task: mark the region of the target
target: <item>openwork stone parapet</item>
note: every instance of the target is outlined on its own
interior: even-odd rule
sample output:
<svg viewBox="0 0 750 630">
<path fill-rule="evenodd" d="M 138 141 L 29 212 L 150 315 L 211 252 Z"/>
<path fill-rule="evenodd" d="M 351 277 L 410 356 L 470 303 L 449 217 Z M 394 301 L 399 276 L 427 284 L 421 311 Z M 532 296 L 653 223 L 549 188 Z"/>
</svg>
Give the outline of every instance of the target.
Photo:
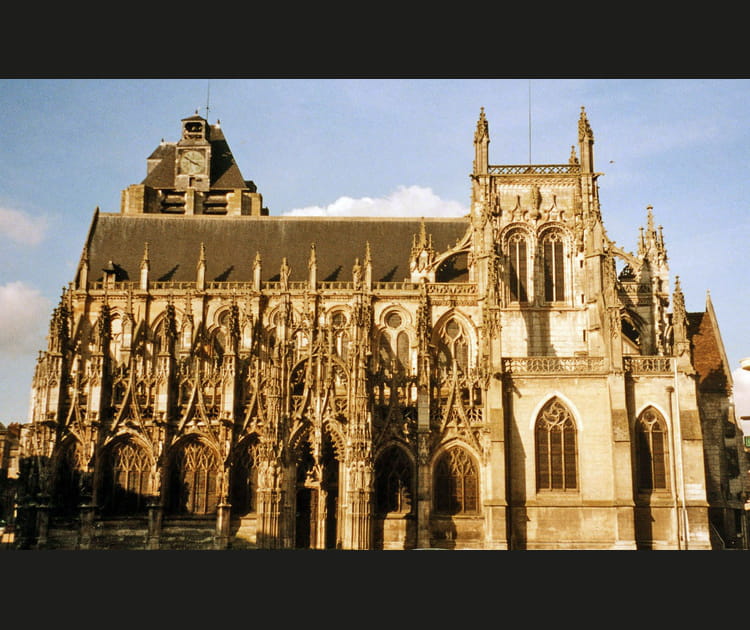
<svg viewBox="0 0 750 630">
<path fill-rule="evenodd" d="M 575 374 L 604 373 L 606 368 L 605 359 L 601 357 L 514 357 L 503 359 L 503 368 L 506 373 L 515 374 Z"/>
<path fill-rule="evenodd" d="M 580 165 L 576 164 L 552 164 L 550 165 L 492 165 L 488 166 L 488 172 L 492 175 L 546 175 L 555 174 L 576 175 L 580 174 Z"/>
<path fill-rule="evenodd" d="M 673 358 L 660 356 L 648 357 L 641 356 L 637 357 L 623 357 L 625 371 L 637 374 L 652 374 L 657 373 L 668 374 L 672 374 L 674 370 Z"/>
</svg>

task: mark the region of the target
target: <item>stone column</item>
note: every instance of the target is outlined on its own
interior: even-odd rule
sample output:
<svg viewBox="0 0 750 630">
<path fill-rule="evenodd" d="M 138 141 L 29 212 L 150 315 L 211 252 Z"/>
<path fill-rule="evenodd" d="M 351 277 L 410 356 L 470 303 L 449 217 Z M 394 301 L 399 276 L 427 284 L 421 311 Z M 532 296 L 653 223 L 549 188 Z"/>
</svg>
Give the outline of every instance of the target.
<svg viewBox="0 0 750 630">
<path fill-rule="evenodd" d="M 146 547 L 150 550 L 158 550 L 160 546 L 160 540 L 163 518 L 163 508 L 161 504 L 160 498 L 157 496 L 152 498 L 148 505 L 148 530 Z"/>
<path fill-rule="evenodd" d="M 35 512 L 36 512 L 36 529 L 37 533 L 36 546 L 35 544 L 36 549 L 43 549 L 47 548 L 49 527 L 49 506 L 48 499 L 47 499 L 37 505 Z"/>
<path fill-rule="evenodd" d="M 80 523 L 78 549 L 85 550 L 91 549 L 94 541 L 94 518 L 95 504 L 88 502 L 79 505 L 80 517 Z"/>
<path fill-rule="evenodd" d="M 430 461 L 430 430 L 429 426 L 430 414 L 429 404 L 430 406 L 429 393 L 426 386 L 420 386 L 418 394 L 417 441 L 418 452 L 417 463 L 417 548 L 427 548 L 431 547 L 430 534 L 430 521 L 431 513 L 430 508 L 431 478 L 429 465 Z"/>
<path fill-rule="evenodd" d="M 257 518 L 256 541 L 258 548 L 271 549 L 277 549 L 289 545 L 282 520 L 285 494 L 280 486 L 282 479 L 281 468 L 278 462 L 265 456 L 259 462 L 257 501 Z"/>
<path fill-rule="evenodd" d="M 215 541 L 215 545 L 216 549 L 221 550 L 227 549 L 229 545 L 231 517 L 231 504 L 226 501 L 221 501 L 217 507 L 217 515 Z"/>
</svg>

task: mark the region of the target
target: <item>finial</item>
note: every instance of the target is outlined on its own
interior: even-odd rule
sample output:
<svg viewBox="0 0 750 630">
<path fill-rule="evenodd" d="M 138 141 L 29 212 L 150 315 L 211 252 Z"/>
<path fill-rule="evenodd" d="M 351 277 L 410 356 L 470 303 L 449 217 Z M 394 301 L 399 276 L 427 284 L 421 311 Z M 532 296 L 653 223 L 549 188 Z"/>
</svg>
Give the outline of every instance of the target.
<svg viewBox="0 0 750 630">
<path fill-rule="evenodd" d="M 571 145 L 571 151 L 569 159 L 569 163 L 572 164 L 577 164 L 578 160 L 575 149 L 575 145 Z"/>
<path fill-rule="evenodd" d="M 205 263 L 206 259 L 206 250 L 204 242 L 201 242 L 200 247 L 200 255 L 199 262 L 204 263 Z"/>
<path fill-rule="evenodd" d="M 308 264 L 310 267 L 317 264 L 316 247 L 314 241 L 311 245 L 309 262 Z"/>
<path fill-rule="evenodd" d="M 477 124 L 477 128 L 475 134 L 475 142 L 476 142 L 488 136 L 489 132 L 488 125 L 485 114 L 484 107 L 480 107 L 480 115 Z"/>
<path fill-rule="evenodd" d="M 584 140 L 588 136 L 591 141 L 593 141 L 593 134 L 586 115 L 585 108 L 581 105 L 581 111 L 579 119 L 578 128 L 579 142 Z"/>
</svg>

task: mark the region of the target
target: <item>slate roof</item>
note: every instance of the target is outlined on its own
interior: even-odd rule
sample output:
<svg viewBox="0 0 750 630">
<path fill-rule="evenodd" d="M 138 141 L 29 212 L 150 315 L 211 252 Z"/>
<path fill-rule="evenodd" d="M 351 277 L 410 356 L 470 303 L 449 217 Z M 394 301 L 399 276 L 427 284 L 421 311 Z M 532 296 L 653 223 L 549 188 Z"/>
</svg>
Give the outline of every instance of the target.
<svg viewBox="0 0 750 630">
<path fill-rule="evenodd" d="M 311 244 L 316 243 L 317 281 L 351 281 L 355 258 L 363 262 L 368 241 L 370 245 L 373 281 L 403 281 L 409 278 L 409 259 L 414 235 L 419 233 L 422 218 L 304 217 L 273 216 L 209 217 L 205 216 L 131 215 L 95 213 L 88 238 L 89 280 L 102 280 L 102 270 L 111 260 L 116 267 L 118 280 L 138 281 L 145 243 L 149 243 L 150 277 L 152 281 L 195 281 L 201 243 L 206 247 L 206 281 L 252 282 L 255 253 L 260 252 L 262 263 L 261 281 L 277 281 L 282 257 L 286 257 L 291 268 L 290 281 L 306 281 L 309 276 L 308 264 Z M 453 247 L 465 234 L 469 226 L 468 217 L 456 218 L 424 218 L 426 233 L 432 236 L 432 247 L 439 253 Z"/>
</svg>

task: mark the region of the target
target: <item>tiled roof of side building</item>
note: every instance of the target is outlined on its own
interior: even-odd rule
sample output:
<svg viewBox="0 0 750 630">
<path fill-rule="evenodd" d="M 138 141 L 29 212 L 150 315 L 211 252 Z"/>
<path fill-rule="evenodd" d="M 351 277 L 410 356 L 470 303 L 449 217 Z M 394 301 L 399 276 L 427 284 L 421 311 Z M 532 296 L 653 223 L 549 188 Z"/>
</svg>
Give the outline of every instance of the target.
<svg viewBox="0 0 750 630">
<path fill-rule="evenodd" d="M 349 281 L 352 277 L 352 268 L 357 258 L 363 264 L 367 242 L 370 246 L 373 281 L 402 281 L 410 279 L 409 260 L 414 236 L 419 234 L 422 218 L 353 218 L 264 216 L 222 217 L 151 215 L 125 215 L 100 213 L 93 223 L 88 245 L 89 279 L 95 281 L 102 279 L 102 270 L 111 260 L 118 271 L 118 279 L 137 281 L 146 243 L 148 243 L 151 281 L 194 282 L 202 242 L 206 253 L 206 281 L 252 282 L 255 253 L 261 253 L 262 281 L 277 280 L 283 256 L 291 268 L 290 281 L 307 281 L 311 246 L 315 243 L 318 281 Z M 426 233 L 432 237 L 432 246 L 438 254 L 453 247 L 464 237 L 469 224 L 468 218 L 424 218 Z"/>
</svg>

